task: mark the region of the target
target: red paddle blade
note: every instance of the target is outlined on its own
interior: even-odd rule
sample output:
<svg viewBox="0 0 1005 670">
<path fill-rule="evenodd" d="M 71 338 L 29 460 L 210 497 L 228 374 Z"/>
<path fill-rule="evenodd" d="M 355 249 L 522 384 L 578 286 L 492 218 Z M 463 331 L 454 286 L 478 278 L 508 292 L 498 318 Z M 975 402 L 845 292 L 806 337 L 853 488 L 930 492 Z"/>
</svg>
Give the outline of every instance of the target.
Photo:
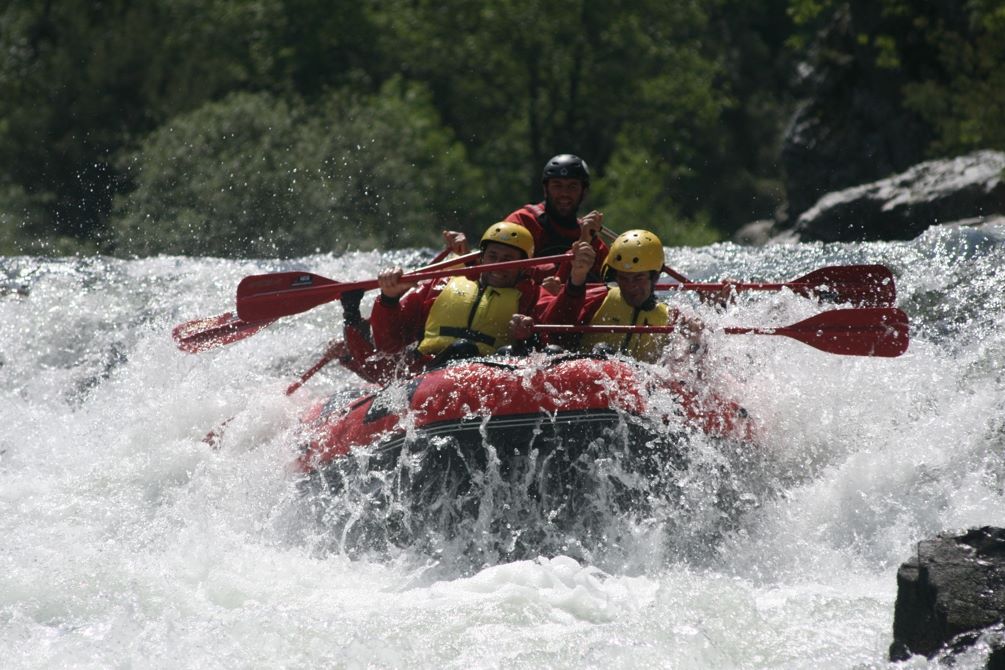
<svg viewBox="0 0 1005 670">
<path fill-rule="evenodd" d="M 197 353 L 232 343 L 253 335 L 263 328 L 271 324 L 272 320 L 250 322 L 242 320 L 230 311 L 221 315 L 188 321 L 177 326 L 172 330 L 172 336 L 177 345 L 181 350 L 191 353 Z"/>
<path fill-rule="evenodd" d="M 787 336 L 826 352 L 843 355 L 886 357 L 898 357 L 907 350 L 909 343 L 909 325 L 906 313 L 897 308 L 867 308 L 863 309 L 842 309 L 822 313 L 787 327 L 771 328 L 726 328 L 728 334 L 750 333 Z"/>
<path fill-rule="evenodd" d="M 787 327 L 766 328 L 746 327 L 730 327 L 723 329 L 726 334 L 758 334 L 787 336 L 826 352 L 844 355 L 895 357 L 904 353 L 909 346 L 909 327 L 907 315 L 898 308 L 866 308 L 862 309 L 842 309 L 822 313 Z M 611 324 L 599 325 L 559 325 L 535 324 L 533 330 L 541 332 L 575 332 L 662 333 L 673 332 L 674 326 L 620 325 Z"/>
<path fill-rule="evenodd" d="M 893 275 L 889 269 L 880 265 L 854 265 L 850 266 L 831 266 L 822 268 L 790 282 L 778 283 L 732 283 L 728 285 L 737 291 L 777 291 L 788 288 L 797 294 L 814 299 L 850 303 L 864 307 L 890 307 L 896 302 L 896 291 Z M 724 283 L 705 283 L 687 282 L 679 284 L 656 284 L 655 290 L 693 290 L 701 292 L 719 292 L 728 286 Z"/>
<path fill-rule="evenodd" d="M 238 317 L 247 321 L 269 320 L 303 312 L 335 299 L 344 292 L 356 287 L 354 284 L 344 284 L 309 272 L 283 272 L 247 276 L 238 285 L 236 301 Z"/>
<path fill-rule="evenodd" d="M 236 416 L 231 416 L 212 429 L 202 438 L 202 442 L 209 446 L 211 449 L 216 450 L 220 448 L 224 430 L 227 426 Z"/>
<path fill-rule="evenodd" d="M 306 311 L 336 299 L 345 292 L 358 289 L 369 290 L 380 285 L 375 279 L 352 282 L 340 282 L 309 272 L 294 271 L 247 276 L 237 285 L 237 316 L 246 321 L 272 320 Z M 436 261 L 420 271 L 440 270 L 469 262 L 479 255 L 480 250 L 463 255 L 445 259 L 438 256 Z"/>
<path fill-rule="evenodd" d="M 887 307 L 894 305 L 896 300 L 896 290 L 893 274 L 887 267 L 880 265 L 853 265 L 849 266 L 831 266 L 819 269 L 795 280 L 788 285 L 795 293 L 808 297 L 814 297 L 834 302 L 847 302 L 862 306 Z"/>
</svg>

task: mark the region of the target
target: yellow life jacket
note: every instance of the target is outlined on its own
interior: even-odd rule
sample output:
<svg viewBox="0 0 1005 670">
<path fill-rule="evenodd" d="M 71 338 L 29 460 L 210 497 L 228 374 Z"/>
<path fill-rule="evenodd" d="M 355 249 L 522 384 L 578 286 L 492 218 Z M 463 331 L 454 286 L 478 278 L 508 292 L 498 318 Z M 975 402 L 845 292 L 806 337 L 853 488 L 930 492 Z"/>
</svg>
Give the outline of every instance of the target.
<svg viewBox="0 0 1005 670">
<path fill-rule="evenodd" d="M 424 337 L 418 346 L 419 351 L 428 355 L 435 355 L 460 338 L 472 340 L 483 355 L 491 354 L 501 347 L 511 343 L 508 333 L 508 325 L 512 315 L 518 312 L 522 293 L 518 288 L 498 288 L 483 286 L 465 277 L 452 277 L 433 303 L 426 321 Z"/>
<path fill-rule="evenodd" d="M 671 321 L 671 314 L 667 305 L 657 302 L 653 309 L 647 310 L 633 307 L 625 302 L 618 287 L 611 287 L 601 305 L 591 320 L 591 325 L 619 324 L 624 325 L 668 325 Z M 598 343 L 608 343 L 617 351 L 628 354 L 640 360 L 653 362 L 659 357 L 666 338 L 655 334 L 627 333 L 591 333 L 584 335 L 581 341 L 583 349 L 590 350 Z"/>
</svg>

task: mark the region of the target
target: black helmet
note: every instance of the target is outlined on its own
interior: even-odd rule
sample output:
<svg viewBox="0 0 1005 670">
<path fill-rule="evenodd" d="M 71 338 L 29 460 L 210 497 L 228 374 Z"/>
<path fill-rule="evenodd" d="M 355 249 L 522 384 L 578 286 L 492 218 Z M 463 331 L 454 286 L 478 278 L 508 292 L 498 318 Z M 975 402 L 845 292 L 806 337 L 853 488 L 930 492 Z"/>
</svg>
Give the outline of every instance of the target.
<svg viewBox="0 0 1005 670">
<path fill-rule="evenodd" d="M 590 183 L 590 174 L 587 164 L 583 159 L 571 154 L 561 154 L 553 157 L 547 162 L 544 168 L 542 176 L 542 182 L 546 182 L 549 178 L 570 178 L 579 179 L 583 184 L 584 188 L 589 187 Z"/>
</svg>

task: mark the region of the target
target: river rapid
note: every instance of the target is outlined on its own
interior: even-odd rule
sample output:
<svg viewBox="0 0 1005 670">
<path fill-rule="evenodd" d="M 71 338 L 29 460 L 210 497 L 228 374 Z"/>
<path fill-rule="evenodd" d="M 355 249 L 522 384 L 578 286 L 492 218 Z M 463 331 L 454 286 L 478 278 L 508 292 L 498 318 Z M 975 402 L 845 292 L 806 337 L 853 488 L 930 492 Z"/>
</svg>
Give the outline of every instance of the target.
<svg viewBox="0 0 1005 670">
<path fill-rule="evenodd" d="M 417 266 L 431 257 L 431 250 L 313 256 L 291 261 L 163 257 L 144 259 L 7 257 L 0 259 L 0 653 L 3 668 L 277 668 L 539 668 L 885 668 L 892 631 L 897 569 L 920 541 L 940 532 L 1005 522 L 1005 227 L 933 228 L 910 242 L 668 249 L 668 264 L 695 281 L 729 277 L 761 281 L 788 281 L 825 265 L 882 263 L 896 275 L 899 305 L 911 318 L 911 348 L 898 359 L 830 355 L 785 337 L 723 334 L 725 325 L 786 325 L 833 307 L 783 292 L 744 296 L 724 314 L 677 294 L 712 327 L 710 358 L 714 377 L 762 424 L 762 438 L 744 509 L 710 533 L 655 520 L 612 552 L 557 552 L 498 562 L 473 563 L 462 555 L 408 549 L 377 555 L 346 553 L 309 522 L 290 464 L 297 454 L 297 417 L 315 399 L 331 392 L 353 393 L 364 384 L 332 363 L 289 398 L 282 391 L 315 362 L 342 326 L 338 302 L 284 320 L 237 344 L 196 355 L 179 352 L 169 335 L 174 324 L 232 309 L 236 284 L 248 274 L 303 268 L 339 280 L 370 278 L 387 263 Z M 201 437 L 230 416 L 220 449 L 209 449 Z M 978 646 L 958 659 L 957 668 L 981 668 L 987 652 Z M 690 523 L 700 525 L 720 512 L 712 499 Z M 936 662 L 917 657 L 895 667 L 936 667 Z"/>
</svg>

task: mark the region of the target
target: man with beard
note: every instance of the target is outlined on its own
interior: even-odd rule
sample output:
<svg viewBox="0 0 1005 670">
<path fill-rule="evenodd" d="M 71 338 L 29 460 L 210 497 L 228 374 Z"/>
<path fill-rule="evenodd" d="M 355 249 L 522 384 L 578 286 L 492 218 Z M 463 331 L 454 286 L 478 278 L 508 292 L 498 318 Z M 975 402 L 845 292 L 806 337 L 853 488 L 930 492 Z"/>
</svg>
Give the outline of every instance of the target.
<svg viewBox="0 0 1005 670">
<path fill-rule="evenodd" d="M 591 273 L 591 280 L 599 280 L 601 260 L 606 258 L 608 248 L 598 236 L 602 226 L 603 214 L 595 209 L 582 217 L 578 217 L 578 211 L 587 194 L 590 184 L 590 173 L 586 161 L 570 153 L 553 156 L 544 166 L 542 177 L 544 201 L 536 204 L 529 204 L 507 215 L 506 220 L 522 225 L 530 231 L 534 238 L 537 256 L 555 255 L 569 251 L 573 243 L 580 240 L 589 241 L 594 249 L 598 260 Z M 560 278 L 565 279 L 568 273 L 568 265 Z"/>
</svg>

